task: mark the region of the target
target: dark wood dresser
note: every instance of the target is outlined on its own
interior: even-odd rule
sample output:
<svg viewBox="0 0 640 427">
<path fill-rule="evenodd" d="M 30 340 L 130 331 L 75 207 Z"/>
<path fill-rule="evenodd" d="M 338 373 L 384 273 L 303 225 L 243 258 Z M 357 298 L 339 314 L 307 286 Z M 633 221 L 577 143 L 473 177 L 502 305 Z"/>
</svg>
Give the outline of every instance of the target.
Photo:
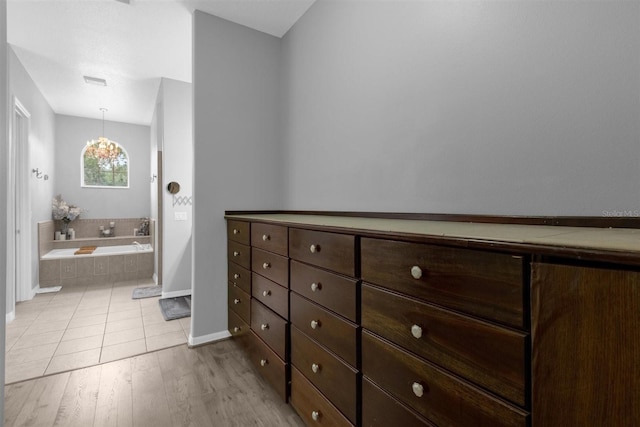
<svg viewBox="0 0 640 427">
<path fill-rule="evenodd" d="M 603 218 L 496 217 L 384 214 L 339 214 L 228 212 L 229 333 L 244 345 L 261 374 L 310 426 L 632 426 L 640 422 L 640 289 L 640 226 L 635 219 Z"/>
</svg>

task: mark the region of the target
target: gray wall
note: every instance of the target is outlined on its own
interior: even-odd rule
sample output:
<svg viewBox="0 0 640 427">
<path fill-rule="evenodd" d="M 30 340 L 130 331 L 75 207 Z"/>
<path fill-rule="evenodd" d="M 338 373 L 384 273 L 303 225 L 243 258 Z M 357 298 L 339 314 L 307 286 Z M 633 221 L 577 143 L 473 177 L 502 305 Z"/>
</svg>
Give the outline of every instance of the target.
<svg viewBox="0 0 640 427">
<path fill-rule="evenodd" d="M 8 114 L 8 64 L 6 0 L 0 0 L 0 176 L 6 178 L 7 174 L 8 148 L 8 128 L 7 124 Z M 0 289 L 0 331 L 0 384 L 4 384 L 5 378 L 5 330 L 6 302 L 6 257 L 6 232 L 7 224 L 6 209 L 0 209 L 0 279 L 4 289 Z M 0 186 L 0 199 L 2 206 L 7 206 L 7 179 L 2 179 Z M 0 422 L 0 426 L 4 423 L 4 387 L 0 387 Z"/>
<path fill-rule="evenodd" d="M 194 341 L 209 338 L 226 330 L 227 319 L 226 236 L 224 213 L 226 209 L 265 209 L 282 207 L 282 170 L 284 165 L 280 148 L 279 77 L 280 40 L 254 30 L 196 11 L 194 15 L 194 53 L 193 82 L 194 106 L 194 268 L 191 335 Z"/>
<path fill-rule="evenodd" d="M 545 215 L 598 215 L 616 210 L 640 212 L 640 84 L 640 2 L 575 2 L 539 1 L 518 2 L 380 1 L 343 2 L 318 0 L 283 39 L 284 151 L 288 175 L 285 208 L 310 209 Z"/>
<path fill-rule="evenodd" d="M 162 251 L 162 283 L 163 297 L 171 297 L 190 294 L 192 282 L 192 245 L 191 240 L 193 220 L 192 205 L 187 201 L 193 196 L 193 104 L 191 84 L 171 79 L 163 78 L 161 81 L 158 105 L 162 109 L 162 113 L 158 115 L 161 127 L 163 160 L 161 189 L 163 197 L 163 237 L 164 243 Z M 180 183 L 180 192 L 174 195 L 167 191 L 167 184 L 173 181 Z M 186 220 L 176 220 L 175 213 L 185 214 Z"/>
<path fill-rule="evenodd" d="M 105 188 L 81 188 L 81 152 L 87 141 L 102 136 L 102 120 L 98 120 L 64 115 L 56 115 L 56 127 L 55 138 L 56 142 L 55 169 L 56 182 L 54 190 L 55 194 L 61 194 L 67 202 L 88 210 L 82 214 L 82 218 L 131 218 L 148 217 L 150 213 L 150 196 L 149 192 L 150 180 L 149 152 L 150 148 L 150 127 L 110 121 L 105 121 L 105 136 L 123 146 L 129 156 L 130 174 L 130 189 Z"/>
<path fill-rule="evenodd" d="M 13 117 L 13 97 L 17 98 L 30 114 L 29 123 L 29 134 L 28 138 L 29 154 L 28 170 L 23 172 L 28 174 L 31 215 L 30 221 L 31 225 L 30 235 L 31 245 L 31 289 L 35 288 L 38 283 L 38 263 L 37 222 L 51 219 L 51 202 L 53 189 L 56 182 L 56 173 L 54 172 L 55 140 L 54 136 L 56 127 L 55 116 L 53 111 L 25 69 L 12 49 L 9 49 L 9 87 L 10 105 L 9 114 Z M 49 180 L 37 179 L 30 171 L 36 168 L 49 176 Z M 13 305 L 13 300 L 7 302 Z"/>
</svg>

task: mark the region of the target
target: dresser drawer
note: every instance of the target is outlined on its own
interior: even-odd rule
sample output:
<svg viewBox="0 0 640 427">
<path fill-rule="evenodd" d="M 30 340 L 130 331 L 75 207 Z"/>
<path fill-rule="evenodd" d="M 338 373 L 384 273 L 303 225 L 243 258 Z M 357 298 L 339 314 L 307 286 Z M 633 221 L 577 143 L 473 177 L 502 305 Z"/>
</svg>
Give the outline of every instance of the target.
<svg viewBox="0 0 640 427">
<path fill-rule="evenodd" d="M 357 301 L 358 281 L 354 279 L 341 276 L 295 261 L 291 261 L 290 268 L 290 286 L 292 290 L 321 305 L 337 313 L 354 322 L 358 322 L 357 315 Z"/>
<path fill-rule="evenodd" d="M 285 319 L 289 319 L 289 290 L 253 272 L 253 287 L 252 296 L 274 311 Z"/>
<path fill-rule="evenodd" d="M 290 320 L 296 327 L 335 353 L 353 366 L 357 368 L 357 342 L 358 326 L 333 314 L 317 305 L 292 292 L 290 296 L 291 303 L 290 312 L 291 316 Z"/>
<path fill-rule="evenodd" d="M 248 348 L 249 357 L 256 367 L 259 372 L 276 391 L 285 402 L 287 398 L 287 375 L 286 371 L 287 366 L 285 362 L 275 353 L 258 337 L 252 332 L 249 333 Z"/>
<path fill-rule="evenodd" d="M 286 359 L 287 325 L 287 321 L 282 318 L 253 298 L 251 304 L 251 329 L 282 359 Z"/>
<path fill-rule="evenodd" d="M 233 262 L 246 269 L 251 269 L 251 249 L 250 247 L 228 239 L 228 251 L 227 256 L 229 261 Z"/>
<path fill-rule="evenodd" d="M 351 235 L 296 229 L 292 227 L 289 231 L 289 256 L 294 259 L 318 266 L 340 273 L 350 276 L 355 276 L 355 237 Z"/>
<path fill-rule="evenodd" d="M 288 279 L 289 275 L 288 268 L 288 258 L 255 248 L 252 248 L 252 271 L 253 271 L 283 286 L 288 288 Z"/>
<path fill-rule="evenodd" d="M 337 358 L 321 346 L 294 327 L 291 327 L 291 363 L 321 391 L 352 423 L 356 424 L 357 410 L 357 385 L 360 380 L 357 371 Z"/>
<path fill-rule="evenodd" d="M 228 239 L 241 243 L 245 245 L 250 245 L 250 223 L 248 222 L 232 220 L 227 220 L 227 235 Z"/>
<path fill-rule="evenodd" d="M 363 284 L 362 289 L 362 327 L 367 329 L 431 361 L 504 397 L 521 406 L 526 406 L 526 371 L 527 334 L 507 329 L 462 315 L 378 288 Z"/>
<path fill-rule="evenodd" d="M 252 246 L 260 248 L 270 252 L 276 253 L 284 256 L 288 256 L 288 231 L 287 227 L 269 224 L 256 223 L 252 223 L 251 230 L 251 236 Z"/>
<path fill-rule="evenodd" d="M 243 320 L 232 310 L 228 310 L 228 330 L 234 339 L 239 339 L 247 336 L 250 330 L 249 325 Z"/>
<path fill-rule="evenodd" d="M 232 262 L 228 262 L 228 279 L 229 283 L 237 286 L 247 293 L 251 294 L 251 273 L 249 270 L 242 267 Z"/>
<path fill-rule="evenodd" d="M 250 323 L 251 299 L 249 294 L 247 294 L 238 287 L 234 285 L 229 284 L 228 289 L 228 305 L 229 309 L 233 311 L 247 323 Z"/>
<path fill-rule="evenodd" d="M 361 275 L 364 281 L 376 284 L 413 296 L 464 312 L 519 328 L 525 329 L 524 308 L 525 288 L 523 284 L 524 270 L 524 258 L 504 254 L 378 239 L 361 238 Z"/>
<path fill-rule="evenodd" d="M 414 427 L 436 427 L 381 389 L 366 378 L 362 379 L 362 427 L 387 427 L 391 426 Z"/>
<path fill-rule="evenodd" d="M 529 425 L 529 413 L 496 398 L 438 368 L 434 365 L 416 357 L 380 338 L 374 336 L 366 331 L 362 332 L 362 368 L 363 374 L 394 396 L 438 426 L 469 426 L 473 425 L 503 427 L 525 427 Z"/>
<path fill-rule="evenodd" d="M 353 424 L 334 406 L 296 369 L 292 366 L 291 371 L 291 393 L 290 402 L 297 412 L 307 425 L 312 426 L 316 425 L 330 427 L 353 427 Z"/>
</svg>

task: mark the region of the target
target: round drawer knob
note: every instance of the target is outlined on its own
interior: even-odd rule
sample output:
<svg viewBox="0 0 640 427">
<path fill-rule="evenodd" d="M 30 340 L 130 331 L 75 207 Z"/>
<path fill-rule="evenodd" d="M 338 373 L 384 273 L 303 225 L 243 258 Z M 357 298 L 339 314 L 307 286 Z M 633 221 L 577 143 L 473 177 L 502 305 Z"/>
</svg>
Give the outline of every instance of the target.
<svg viewBox="0 0 640 427">
<path fill-rule="evenodd" d="M 268 330 L 269 328 L 269 324 L 261 324 L 261 330 Z"/>
<path fill-rule="evenodd" d="M 318 421 L 319 420 L 321 415 L 319 411 L 312 411 L 311 416 L 314 421 Z"/>
<path fill-rule="evenodd" d="M 233 254 L 234 257 L 236 257 L 240 255 L 240 252 L 236 251 L 234 251 Z"/>
<path fill-rule="evenodd" d="M 271 267 L 270 263 L 266 262 L 265 263 L 264 262 L 262 266 L 263 268 L 264 269 L 269 269 Z"/>
<path fill-rule="evenodd" d="M 236 304 L 236 305 L 241 303 L 241 300 L 237 298 L 235 299 L 234 300 L 234 304 Z"/>
<path fill-rule="evenodd" d="M 413 266 L 411 269 L 411 274 L 414 279 L 419 279 L 421 278 L 423 274 L 422 269 L 418 266 Z"/>
<path fill-rule="evenodd" d="M 262 234 L 262 239 L 263 241 L 267 241 L 270 240 L 270 236 L 266 234 L 264 234 L 263 236 Z"/>
<path fill-rule="evenodd" d="M 236 334 L 237 333 L 241 330 L 241 328 L 236 326 L 236 327 L 233 328 L 233 330 Z"/>
<path fill-rule="evenodd" d="M 311 328 L 314 329 L 316 329 L 321 326 L 320 325 L 319 321 L 315 320 L 312 320 L 310 323 Z"/>
<path fill-rule="evenodd" d="M 235 235 L 240 234 L 240 230 L 236 229 L 233 229 L 233 234 Z"/>
<path fill-rule="evenodd" d="M 321 290 L 321 284 L 319 283 L 312 283 L 311 286 L 310 285 L 312 291 L 315 292 Z"/>
<path fill-rule="evenodd" d="M 261 359 L 260 361 L 260 365 L 264 367 L 264 366 L 268 365 L 268 360 L 266 359 Z"/>
<path fill-rule="evenodd" d="M 313 363 L 311 367 L 311 368 L 313 372 L 314 373 L 318 373 L 320 369 L 320 366 L 318 364 L 314 363 Z"/>
<path fill-rule="evenodd" d="M 270 290 L 266 290 L 262 292 L 262 295 L 265 297 L 272 295 L 271 294 Z"/>
<path fill-rule="evenodd" d="M 413 336 L 413 337 L 418 339 L 422 337 L 422 328 L 419 326 L 414 324 L 411 328 L 411 333 Z"/>
<path fill-rule="evenodd" d="M 320 251 L 320 246 L 318 245 L 312 244 L 310 247 L 310 252 L 312 253 L 316 253 Z"/>
<path fill-rule="evenodd" d="M 423 396 L 424 392 L 424 387 L 422 384 L 415 382 L 412 385 L 412 390 L 415 395 L 415 396 L 419 397 L 419 398 Z"/>
<path fill-rule="evenodd" d="M 234 275 L 234 279 L 239 279 L 240 277 L 240 275 L 236 273 Z"/>
</svg>

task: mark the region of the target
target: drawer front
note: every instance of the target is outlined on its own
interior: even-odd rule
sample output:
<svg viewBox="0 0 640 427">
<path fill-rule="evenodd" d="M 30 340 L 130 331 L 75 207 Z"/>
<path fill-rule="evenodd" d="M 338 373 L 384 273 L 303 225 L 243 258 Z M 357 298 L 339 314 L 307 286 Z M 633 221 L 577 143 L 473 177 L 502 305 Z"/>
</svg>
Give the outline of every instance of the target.
<svg viewBox="0 0 640 427">
<path fill-rule="evenodd" d="M 228 239 L 238 242 L 245 245 L 250 245 L 250 222 L 231 220 L 227 220 L 227 235 Z"/>
<path fill-rule="evenodd" d="M 290 286 L 292 290 L 321 305 L 345 317 L 353 322 L 357 322 L 357 301 L 358 281 L 354 279 L 349 278 L 335 274 L 295 261 L 291 261 L 290 270 Z"/>
<path fill-rule="evenodd" d="M 239 338 L 244 337 L 248 334 L 250 329 L 249 325 L 232 310 L 228 310 L 228 329 L 233 338 Z"/>
<path fill-rule="evenodd" d="M 251 247 L 229 240 L 228 243 L 228 252 L 227 256 L 229 261 L 233 262 L 246 269 L 251 269 Z"/>
<path fill-rule="evenodd" d="M 253 298 L 251 304 L 251 329 L 282 359 L 286 359 L 286 350 L 287 332 L 288 328 L 286 320 L 282 318 Z"/>
<path fill-rule="evenodd" d="M 362 383 L 362 427 L 387 427 L 391 426 L 414 427 L 436 427 L 381 389 L 364 377 Z"/>
<path fill-rule="evenodd" d="M 256 248 L 252 248 L 252 270 L 257 273 L 287 288 L 289 275 L 288 268 L 288 259 L 285 257 L 261 250 Z"/>
<path fill-rule="evenodd" d="M 229 283 L 237 286 L 247 293 L 251 294 L 251 272 L 248 270 L 232 262 L 228 262 L 228 279 Z"/>
<path fill-rule="evenodd" d="M 321 391 L 352 423 L 356 424 L 357 385 L 360 377 L 355 370 L 334 356 L 311 339 L 306 336 L 296 328 L 291 327 L 291 363 Z"/>
<path fill-rule="evenodd" d="M 340 273 L 350 276 L 355 276 L 355 236 L 324 232 L 314 231 L 291 228 L 289 231 L 289 256 L 294 259 L 318 266 Z"/>
<path fill-rule="evenodd" d="M 363 284 L 362 289 L 362 327 L 367 329 L 431 361 L 504 397 L 521 406 L 526 406 L 526 364 L 527 334 L 507 329 L 462 315 L 378 288 Z"/>
<path fill-rule="evenodd" d="M 287 398 L 287 384 L 286 363 L 252 332 L 250 332 L 249 336 L 248 353 L 251 360 L 254 364 L 259 372 L 276 391 L 285 402 Z"/>
<path fill-rule="evenodd" d="M 429 301 L 464 312 L 519 328 L 524 329 L 526 324 L 524 318 L 524 258 L 504 254 L 378 239 L 361 238 L 361 275 L 364 281 L 383 286 L 405 294 Z"/>
<path fill-rule="evenodd" d="M 353 427 L 353 424 L 334 406 L 296 369 L 291 367 L 291 395 L 290 402 L 297 412 L 307 425 L 312 426 L 316 425 L 330 427 Z"/>
<path fill-rule="evenodd" d="M 233 285 L 229 285 L 228 290 L 228 305 L 229 309 L 233 311 L 247 323 L 250 323 L 251 299 L 249 294 L 247 294 L 238 287 Z"/>
<path fill-rule="evenodd" d="M 357 342 L 358 326 L 340 318 L 317 305 L 294 293 L 291 293 L 291 306 L 290 310 L 291 316 L 290 320 L 294 325 L 306 334 L 335 353 L 353 366 L 357 368 Z"/>
<path fill-rule="evenodd" d="M 498 399 L 428 363 L 381 339 L 363 330 L 362 337 L 362 366 L 363 374 L 423 416 L 437 425 L 450 426 L 465 426 L 478 425 L 510 427 L 525 427 L 529 425 L 529 413 Z"/>
<path fill-rule="evenodd" d="M 274 311 L 285 319 L 289 319 L 289 306 L 288 289 L 281 286 L 253 272 L 253 287 L 252 296 Z"/>
<path fill-rule="evenodd" d="M 251 236 L 252 246 L 260 248 L 270 252 L 276 253 L 284 256 L 288 256 L 288 231 L 287 227 L 275 225 L 258 223 L 252 223 L 251 230 Z"/>
</svg>

